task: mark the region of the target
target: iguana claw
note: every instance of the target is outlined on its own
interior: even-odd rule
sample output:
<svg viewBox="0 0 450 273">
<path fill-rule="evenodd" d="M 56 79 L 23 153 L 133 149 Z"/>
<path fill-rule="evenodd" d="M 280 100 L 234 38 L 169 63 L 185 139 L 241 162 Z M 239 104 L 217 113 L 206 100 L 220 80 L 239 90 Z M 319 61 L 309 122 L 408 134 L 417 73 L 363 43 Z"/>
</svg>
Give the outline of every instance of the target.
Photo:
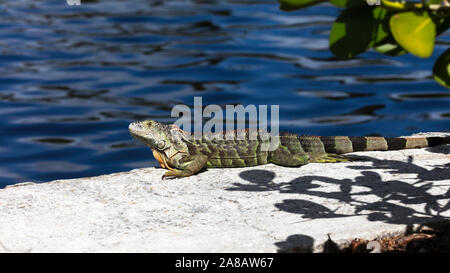
<svg viewBox="0 0 450 273">
<path fill-rule="evenodd" d="M 182 177 L 180 176 L 175 172 L 171 170 L 169 171 L 168 171 L 162 176 L 162 180 L 168 179 L 172 179 L 178 178 Z"/>
</svg>

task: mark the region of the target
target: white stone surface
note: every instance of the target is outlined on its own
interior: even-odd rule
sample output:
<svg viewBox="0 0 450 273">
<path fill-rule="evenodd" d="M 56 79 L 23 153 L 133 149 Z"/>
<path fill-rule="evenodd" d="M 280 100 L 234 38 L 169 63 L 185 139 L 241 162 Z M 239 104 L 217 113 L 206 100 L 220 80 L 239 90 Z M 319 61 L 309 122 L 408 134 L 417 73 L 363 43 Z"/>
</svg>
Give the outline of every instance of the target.
<svg viewBox="0 0 450 273">
<path fill-rule="evenodd" d="M 345 163 L 309 164 L 300 168 L 286 168 L 270 164 L 251 168 L 210 169 L 195 176 L 174 180 L 160 180 L 165 170 L 158 168 L 135 169 L 131 171 L 95 177 L 53 181 L 48 183 L 16 185 L 0 189 L 0 252 L 270 252 L 285 251 L 293 248 L 320 251 L 328 236 L 337 243 L 344 243 L 354 238 L 372 239 L 385 235 L 403 232 L 420 224 L 450 219 L 450 144 L 436 147 L 421 149 L 382 152 L 363 152 L 351 154 L 356 161 Z"/>
</svg>

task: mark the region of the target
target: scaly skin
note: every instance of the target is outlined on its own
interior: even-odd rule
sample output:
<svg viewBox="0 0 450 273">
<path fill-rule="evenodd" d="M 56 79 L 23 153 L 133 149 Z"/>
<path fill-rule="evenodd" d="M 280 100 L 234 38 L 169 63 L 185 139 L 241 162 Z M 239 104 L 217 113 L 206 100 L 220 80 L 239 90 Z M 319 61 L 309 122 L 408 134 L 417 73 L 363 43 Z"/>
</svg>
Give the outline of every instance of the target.
<svg viewBox="0 0 450 273">
<path fill-rule="evenodd" d="M 170 169 L 161 178 L 178 178 L 194 175 L 204 168 L 223 167 L 244 167 L 261 165 L 272 163 L 283 166 L 297 167 L 314 162 L 339 162 L 348 161 L 341 154 L 359 151 L 378 151 L 408 149 L 428 147 L 446 143 L 450 145 L 450 137 L 413 137 L 399 138 L 328 136 L 323 137 L 317 136 L 300 135 L 289 133 L 280 133 L 277 139 L 275 148 L 269 151 L 262 148 L 269 145 L 268 135 L 262 131 L 249 131 L 249 130 L 226 132 L 227 138 L 221 132 L 203 136 L 201 139 L 196 139 L 188 133 L 183 131 L 175 125 L 168 125 L 150 120 L 134 122 L 129 125 L 130 134 L 143 142 L 151 148 L 154 156 L 162 168 Z"/>
</svg>

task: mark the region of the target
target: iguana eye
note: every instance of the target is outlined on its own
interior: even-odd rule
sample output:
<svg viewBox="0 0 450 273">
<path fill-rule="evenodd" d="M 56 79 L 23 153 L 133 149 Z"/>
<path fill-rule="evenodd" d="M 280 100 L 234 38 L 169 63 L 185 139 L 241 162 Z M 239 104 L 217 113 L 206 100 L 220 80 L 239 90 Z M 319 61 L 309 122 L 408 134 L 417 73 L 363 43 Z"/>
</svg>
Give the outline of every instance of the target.
<svg viewBox="0 0 450 273">
<path fill-rule="evenodd" d="M 157 142 L 157 148 L 161 150 L 165 148 L 165 144 L 166 144 L 164 140 L 161 140 Z"/>
</svg>

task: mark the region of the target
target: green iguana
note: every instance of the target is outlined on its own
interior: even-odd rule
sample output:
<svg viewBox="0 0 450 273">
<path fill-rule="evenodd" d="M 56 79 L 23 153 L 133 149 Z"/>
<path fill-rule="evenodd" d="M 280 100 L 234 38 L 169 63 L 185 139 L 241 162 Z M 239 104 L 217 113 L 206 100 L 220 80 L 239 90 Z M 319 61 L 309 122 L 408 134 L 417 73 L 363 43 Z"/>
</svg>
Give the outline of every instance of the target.
<svg viewBox="0 0 450 273">
<path fill-rule="evenodd" d="M 198 139 L 174 125 L 167 125 L 151 120 L 134 122 L 129 125 L 129 130 L 132 136 L 142 141 L 152 149 L 155 158 L 162 168 L 170 169 L 161 178 L 176 178 L 194 175 L 204 168 L 219 167 L 247 167 L 272 163 L 283 166 L 296 167 L 315 162 L 321 163 L 330 162 L 341 162 L 348 161 L 342 154 L 359 151 L 378 151 L 420 148 L 444 144 L 450 144 L 450 137 L 403 137 L 395 138 L 373 137 L 323 136 L 317 136 L 299 135 L 291 133 L 280 133 L 277 137 L 277 143 L 274 149 L 262 149 L 264 144 L 268 144 L 269 140 L 261 134 L 261 130 L 256 131 L 256 135 L 252 135 L 249 129 L 239 131 L 225 132 L 225 135 L 221 132 L 210 135 L 205 135 Z M 216 138 L 221 134 L 222 138 Z"/>
</svg>

